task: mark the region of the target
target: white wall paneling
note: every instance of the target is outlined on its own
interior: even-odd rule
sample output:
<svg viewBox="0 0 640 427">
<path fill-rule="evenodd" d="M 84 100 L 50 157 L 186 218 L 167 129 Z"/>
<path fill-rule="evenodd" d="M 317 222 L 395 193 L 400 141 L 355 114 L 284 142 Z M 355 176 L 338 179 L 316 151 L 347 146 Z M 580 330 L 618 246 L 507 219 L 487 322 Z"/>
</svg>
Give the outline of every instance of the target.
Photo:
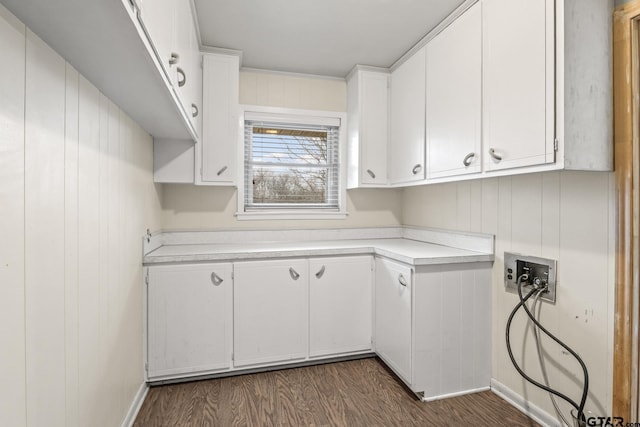
<svg viewBox="0 0 640 427">
<path fill-rule="evenodd" d="M 65 247 L 64 251 L 65 259 L 65 364 L 66 380 L 65 388 L 66 396 L 66 412 L 67 426 L 78 426 L 79 405 L 78 372 L 79 355 L 78 348 L 79 313 L 78 308 L 79 285 L 78 274 L 79 250 L 79 220 L 78 216 L 79 176 L 79 73 L 67 63 L 66 68 L 65 121 L 65 194 L 64 199 L 65 207 Z"/>
<path fill-rule="evenodd" d="M 159 228 L 159 194 L 152 181 L 152 139 L 62 58 L 0 6 L 0 45 L 7 61 L 0 74 L 0 217 L 0 280 L 2 284 L 0 366 L 3 386 L 0 390 L 0 410 L 3 425 L 110 426 L 121 424 L 143 380 L 142 356 L 141 237 L 147 228 Z"/>
<path fill-rule="evenodd" d="M 80 287 L 78 304 L 79 310 L 79 344 L 79 384 L 80 406 L 79 420 L 81 425 L 90 421 L 92 414 L 99 413 L 93 401 L 93 396 L 99 396 L 99 385 L 98 370 L 94 368 L 94 361 L 101 359 L 98 353 L 99 313 L 99 289 L 100 255 L 98 243 L 99 236 L 99 189 L 99 158 L 100 140 L 99 117 L 99 92 L 84 78 L 80 76 L 79 113 L 79 196 L 78 201 L 79 231 L 79 255 L 78 270 Z"/>
<path fill-rule="evenodd" d="M 609 173 L 562 171 L 487 179 L 469 182 L 481 184 L 470 193 L 464 183 L 442 184 L 405 189 L 403 201 L 403 222 L 408 225 L 451 228 L 463 231 L 477 231 L 496 234 L 496 258 L 492 273 L 492 287 L 493 378 L 550 414 L 555 413 L 546 393 L 524 383 L 509 361 L 503 337 L 507 318 L 518 297 L 504 291 L 503 255 L 506 250 L 558 260 L 558 298 L 555 305 L 543 304 L 541 315 L 542 323 L 583 356 L 590 371 L 590 392 L 587 409 L 603 415 L 610 413 L 612 380 L 609 359 L 614 301 L 609 296 L 614 286 L 612 244 L 615 235 L 611 218 L 613 211 L 613 175 Z M 548 356 L 547 366 L 552 385 L 579 398 L 581 372 L 578 365 L 557 346 L 545 338 L 544 346 Z M 514 350 L 518 360 L 526 360 L 527 371 L 535 377 L 540 375 L 530 327 L 525 334 L 526 321 L 519 315 L 513 323 Z M 480 230 L 474 229 L 473 223 L 479 224 Z M 472 226 L 467 220 L 472 217 Z"/>
<path fill-rule="evenodd" d="M 24 272 L 25 260 L 24 209 L 25 205 L 24 146 L 25 62 L 25 27 L 0 4 L 0 49 L 3 53 L 5 63 L 0 69 L 0 166 L 0 247 L 0 361 L 0 376 L 4 385 L 0 388 L 0 413 L 5 424 L 9 425 L 26 425 L 25 340 L 25 276 Z"/>
<path fill-rule="evenodd" d="M 26 310 L 27 422 L 37 425 L 45 424 L 60 425 L 65 422 L 65 390 L 64 259 L 64 147 L 65 109 L 65 61 L 32 32 L 27 31 L 26 62 L 25 149 L 25 257 L 26 268 L 25 283 Z"/>
</svg>

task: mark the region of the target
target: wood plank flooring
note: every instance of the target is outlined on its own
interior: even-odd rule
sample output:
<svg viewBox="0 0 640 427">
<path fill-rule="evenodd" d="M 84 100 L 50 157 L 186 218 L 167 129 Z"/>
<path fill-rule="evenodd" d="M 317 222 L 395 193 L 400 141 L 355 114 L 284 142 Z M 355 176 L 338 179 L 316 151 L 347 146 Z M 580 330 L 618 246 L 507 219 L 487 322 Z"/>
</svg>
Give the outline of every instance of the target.
<svg viewBox="0 0 640 427">
<path fill-rule="evenodd" d="M 360 360 L 336 363 L 156 387 L 151 388 L 135 422 L 134 427 L 153 426 L 399 426 L 535 426 L 538 425 L 490 391 L 427 403 L 418 401 L 378 359 L 370 358 Z"/>
</svg>

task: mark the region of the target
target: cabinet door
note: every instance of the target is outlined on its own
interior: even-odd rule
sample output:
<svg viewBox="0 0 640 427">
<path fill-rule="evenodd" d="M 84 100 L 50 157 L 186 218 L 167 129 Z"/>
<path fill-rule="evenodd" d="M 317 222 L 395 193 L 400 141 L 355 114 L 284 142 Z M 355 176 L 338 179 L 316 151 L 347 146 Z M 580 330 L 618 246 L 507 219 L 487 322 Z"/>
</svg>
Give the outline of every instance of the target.
<svg viewBox="0 0 640 427">
<path fill-rule="evenodd" d="M 157 377 L 217 370 L 229 368 L 231 363 L 232 315 L 232 264 L 216 264 L 214 265 L 190 265 L 150 267 L 147 297 L 147 343 L 148 377 L 152 379 Z"/>
<path fill-rule="evenodd" d="M 174 87 L 185 110 L 191 119 L 191 105 L 195 88 L 195 77 L 193 67 L 193 55 L 191 43 L 191 35 L 194 30 L 194 22 L 192 18 L 190 0 L 174 0 L 176 3 L 174 40 L 173 43 L 173 49 L 179 56 L 176 63 L 172 68 L 171 76 Z"/>
<path fill-rule="evenodd" d="M 391 135 L 389 143 L 389 148 L 391 161 L 390 174 L 390 180 L 392 184 L 405 183 L 423 180 L 425 175 L 425 48 L 422 48 L 392 73 L 391 78 Z"/>
<path fill-rule="evenodd" d="M 190 67 L 192 76 L 192 97 L 188 106 L 188 113 L 191 114 L 191 118 L 197 134 L 202 140 L 202 98 L 203 94 L 202 81 L 203 77 L 202 56 L 200 53 L 199 42 L 195 26 L 192 26 L 191 33 L 191 59 L 192 63 Z"/>
<path fill-rule="evenodd" d="M 159 59 L 161 64 L 168 76 L 171 76 L 172 71 L 169 62 L 173 49 L 174 40 L 175 10 L 176 0 L 142 0 L 140 10 L 140 18 L 143 26 Z"/>
<path fill-rule="evenodd" d="M 554 0 L 531 1 L 527 0 L 485 0 L 483 4 L 483 98 L 484 165 L 486 170 L 496 170 L 516 167 L 536 165 L 553 162 L 555 157 L 554 143 Z"/>
<path fill-rule="evenodd" d="M 427 178 L 433 178 L 481 172 L 481 62 L 482 58 L 481 3 L 478 2 L 442 32 L 427 44 L 426 103 L 427 169 Z"/>
<path fill-rule="evenodd" d="M 234 366 L 242 366 L 302 359 L 308 356 L 308 266 L 306 260 L 278 260 L 269 261 L 244 262 L 235 264 L 234 315 Z"/>
<path fill-rule="evenodd" d="M 313 259 L 309 261 L 310 285 L 310 328 L 310 357 L 367 350 L 371 349 L 372 327 L 372 259 L 368 255 L 359 257 L 344 257 Z"/>
<path fill-rule="evenodd" d="M 360 152 L 361 157 L 359 174 L 362 184 L 383 185 L 387 183 L 387 156 L 388 134 L 388 110 L 389 76 L 385 74 L 369 72 L 362 72 L 360 78 L 360 137 Z"/>
<path fill-rule="evenodd" d="M 235 56 L 211 54 L 205 54 L 203 61 L 203 137 L 200 154 L 201 169 L 199 175 L 201 184 L 226 185 L 234 185 L 236 176 L 236 153 L 239 142 L 238 134 L 239 126 L 238 120 L 239 86 L 239 58 Z"/>
<path fill-rule="evenodd" d="M 411 380 L 411 297 L 413 282 L 413 275 L 410 267 L 390 261 L 376 258 L 375 270 L 375 347 L 378 354 L 392 369 L 409 384 Z"/>
</svg>

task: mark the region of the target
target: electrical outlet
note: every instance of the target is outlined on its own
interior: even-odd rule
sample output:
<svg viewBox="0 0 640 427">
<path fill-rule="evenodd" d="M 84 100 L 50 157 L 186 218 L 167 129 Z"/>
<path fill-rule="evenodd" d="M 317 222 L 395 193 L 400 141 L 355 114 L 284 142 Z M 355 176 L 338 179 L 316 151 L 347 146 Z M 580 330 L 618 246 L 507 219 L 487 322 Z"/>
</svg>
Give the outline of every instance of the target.
<svg viewBox="0 0 640 427">
<path fill-rule="evenodd" d="M 517 294 L 518 278 L 527 273 L 528 279 L 522 281 L 522 291 L 523 295 L 527 294 L 532 288 L 534 284 L 541 286 L 547 285 L 547 290 L 541 294 L 540 299 L 553 303 L 555 303 L 556 295 L 556 262 L 555 260 L 506 252 L 504 254 L 504 271 L 505 289 L 510 292 Z"/>
</svg>

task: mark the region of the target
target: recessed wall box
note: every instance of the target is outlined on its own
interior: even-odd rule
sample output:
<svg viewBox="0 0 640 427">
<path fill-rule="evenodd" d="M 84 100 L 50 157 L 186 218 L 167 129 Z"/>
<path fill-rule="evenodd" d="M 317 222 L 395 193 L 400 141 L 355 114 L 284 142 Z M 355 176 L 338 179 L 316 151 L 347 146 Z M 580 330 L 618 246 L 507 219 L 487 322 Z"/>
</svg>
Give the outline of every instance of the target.
<svg viewBox="0 0 640 427">
<path fill-rule="evenodd" d="M 518 278 L 527 273 L 527 279 L 522 281 L 522 290 L 523 296 L 529 292 L 533 286 L 542 286 L 546 285 L 547 289 L 539 298 L 555 304 L 556 292 L 556 260 L 532 256 L 528 256 L 515 253 L 504 252 L 504 275 L 505 287 L 507 291 L 517 294 Z"/>
</svg>

